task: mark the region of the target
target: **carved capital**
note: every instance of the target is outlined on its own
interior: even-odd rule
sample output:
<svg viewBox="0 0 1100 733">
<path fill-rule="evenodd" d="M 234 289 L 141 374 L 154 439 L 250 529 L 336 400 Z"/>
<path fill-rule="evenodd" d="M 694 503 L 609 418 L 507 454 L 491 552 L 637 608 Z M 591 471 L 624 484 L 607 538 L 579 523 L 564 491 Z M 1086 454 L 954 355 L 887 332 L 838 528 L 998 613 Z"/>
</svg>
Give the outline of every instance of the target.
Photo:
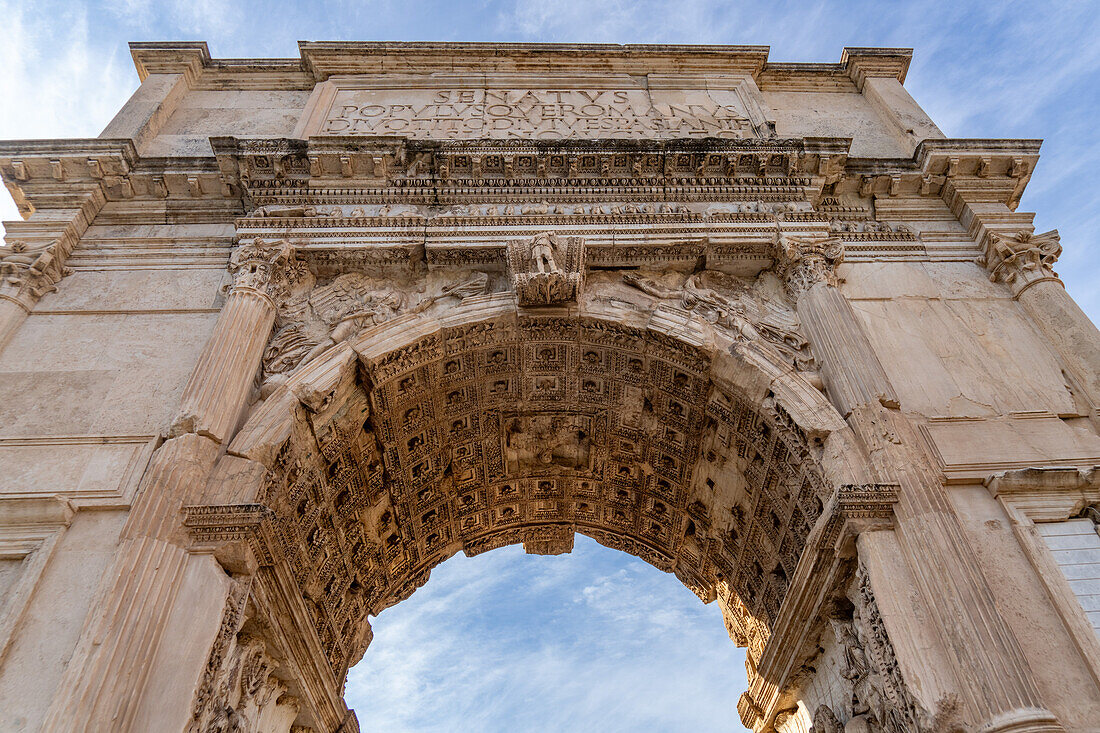
<svg viewBox="0 0 1100 733">
<path fill-rule="evenodd" d="M 890 528 L 894 522 L 894 506 L 898 499 L 898 484 L 852 484 L 839 486 L 829 504 L 831 510 L 822 541 L 822 547 L 851 547 L 851 542 L 860 534 L 867 531 Z"/>
<path fill-rule="evenodd" d="M 297 259 L 294 247 L 284 240 L 268 241 L 260 239 L 245 240 L 234 250 L 229 263 L 229 270 L 233 277 L 230 293 L 252 293 L 264 296 L 277 306 L 287 298 L 293 285 L 308 272 L 304 262 Z"/>
<path fill-rule="evenodd" d="M 585 272 L 585 244 L 581 237 L 560 238 L 551 233 L 543 232 L 528 240 L 514 240 L 507 244 L 507 259 L 514 288 L 520 305 L 527 306 L 552 305 L 576 300 L 583 288 Z"/>
<path fill-rule="evenodd" d="M 836 286 L 836 267 L 843 261 L 844 251 L 842 240 L 835 237 L 800 237 L 785 235 L 780 231 L 776 236 L 774 257 L 776 270 L 791 297 L 795 299 L 820 282 Z"/>
<path fill-rule="evenodd" d="M 184 508 L 184 523 L 192 542 L 192 549 L 210 551 L 226 569 L 239 574 L 250 574 L 258 567 L 275 565 L 283 556 L 282 548 L 274 522 L 274 513 L 265 506 L 257 504 L 238 505 L 190 506 Z"/>
<path fill-rule="evenodd" d="M 49 244 L 33 246 L 21 241 L 14 241 L 7 245 L 0 246 L 0 298 L 12 300 L 28 311 L 42 295 L 56 290 L 58 282 L 72 271 L 64 266 L 65 254 L 60 240 L 55 240 Z"/>
<path fill-rule="evenodd" d="M 1026 231 L 1022 231 L 1011 237 L 990 233 L 985 252 L 979 261 L 989 271 L 992 282 L 1004 282 L 1012 288 L 1014 296 L 1018 296 L 1021 292 L 1035 283 L 1047 280 L 1061 282 L 1052 268 L 1062 251 L 1058 230 L 1053 230 L 1040 234 L 1032 234 Z"/>
</svg>

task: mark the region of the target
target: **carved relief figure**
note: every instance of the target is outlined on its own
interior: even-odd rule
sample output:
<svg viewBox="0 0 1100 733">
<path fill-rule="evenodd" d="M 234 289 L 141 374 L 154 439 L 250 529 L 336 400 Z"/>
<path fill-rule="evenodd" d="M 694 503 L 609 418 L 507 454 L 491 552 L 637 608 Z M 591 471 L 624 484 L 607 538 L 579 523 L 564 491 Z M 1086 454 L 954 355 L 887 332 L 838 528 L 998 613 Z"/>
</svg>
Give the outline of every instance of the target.
<svg viewBox="0 0 1100 733">
<path fill-rule="evenodd" d="M 855 606 L 851 620 L 833 620 L 833 630 L 838 644 L 842 650 L 844 666 L 840 671 L 841 677 L 847 681 L 849 701 L 844 710 L 839 711 L 847 720 L 842 729 L 846 733 L 908 733 L 928 729 L 927 715 L 914 699 L 904 681 L 891 643 L 884 626 L 866 573 L 860 567 L 854 586 Z M 829 717 L 835 712 L 822 705 L 815 714 L 813 732 L 817 733 L 820 716 L 822 730 L 829 730 Z"/>
<path fill-rule="evenodd" d="M 741 340 L 768 344 L 778 350 L 799 369 L 807 370 L 815 368 L 808 342 L 799 332 L 800 322 L 791 308 L 774 297 L 762 297 L 749 282 L 722 272 L 704 270 L 687 277 L 679 288 L 669 287 L 658 280 L 661 275 L 625 272 L 622 277 L 624 283 L 656 298 L 678 301 L 681 308 L 698 314 L 707 321 L 728 331 Z"/>
<path fill-rule="evenodd" d="M 512 418 L 506 425 L 503 443 L 507 471 L 509 475 L 520 475 L 525 472 L 544 470 L 556 467 L 581 471 L 589 470 L 591 452 L 589 428 L 585 419 L 578 416 L 566 417 L 547 415 Z"/>
<path fill-rule="evenodd" d="M 346 340 L 365 328 L 383 323 L 402 313 L 418 313 L 447 298 L 463 299 L 486 292 L 489 287 L 489 276 L 483 272 L 474 272 L 448 282 L 436 278 L 430 282 L 408 283 L 396 279 L 359 273 L 346 273 L 323 285 L 315 286 L 312 276 L 301 278 L 291 294 L 282 302 L 276 317 L 275 332 L 264 353 L 265 394 L 281 383 L 298 367 L 305 364 L 336 343 Z"/>
<path fill-rule="evenodd" d="M 809 733 L 843 733 L 844 729 L 834 712 L 827 705 L 820 705 L 814 713 L 812 725 Z"/>
<path fill-rule="evenodd" d="M 547 232 L 536 235 L 533 239 L 508 242 L 507 248 L 508 263 L 515 291 L 521 305 L 530 306 L 555 304 L 576 299 L 582 289 L 585 272 L 585 252 L 583 240 L 578 237 L 571 237 L 560 240 L 556 235 Z"/>
<path fill-rule="evenodd" d="M 533 267 L 536 272 L 549 274 L 559 272 L 559 270 L 554 258 L 554 246 L 549 234 L 543 233 L 536 236 L 532 243 L 532 250 L 531 254 Z"/>
</svg>

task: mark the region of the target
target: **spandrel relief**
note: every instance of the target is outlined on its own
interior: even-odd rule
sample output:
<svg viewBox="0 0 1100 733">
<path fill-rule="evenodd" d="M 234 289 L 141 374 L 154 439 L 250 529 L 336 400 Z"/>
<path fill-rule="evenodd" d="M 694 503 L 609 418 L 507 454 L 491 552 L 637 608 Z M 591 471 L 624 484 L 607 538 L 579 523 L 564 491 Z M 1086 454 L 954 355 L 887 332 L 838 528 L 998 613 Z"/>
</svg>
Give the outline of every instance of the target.
<svg viewBox="0 0 1100 733">
<path fill-rule="evenodd" d="M 801 324 L 796 314 L 777 287 L 763 279 L 749 280 L 710 269 L 685 275 L 681 272 L 636 270 L 616 275 L 602 275 L 591 279 L 594 298 L 632 308 L 648 310 L 663 305 L 684 310 L 715 326 L 736 341 L 757 343 L 776 350 L 785 361 L 802 371 L 813 371 L 816 367 L 808 341 L 800 332 Z M 649 297 L 639 299 L 639 293 Z"/>
<path fill-rule="evenodd" d="M 312 275 L 302 278 L 293 292 L 283 302 L 276 315 L 275 330 L 263 356 L 263 392 L 265 396 L 294 372 L 336 343 L 346 340 L 364 329 L 381 324 L 399 315 L 425 312 L 434 306 L 452 305 L 470 296 L 489 292 L 491 285 L 488 273 L 473 271 L 433 272 L 419 278 L 409 274 L 400 275 L 356 272 L 343 274 L 326 281 L 320 281 Z"/>
</svg>

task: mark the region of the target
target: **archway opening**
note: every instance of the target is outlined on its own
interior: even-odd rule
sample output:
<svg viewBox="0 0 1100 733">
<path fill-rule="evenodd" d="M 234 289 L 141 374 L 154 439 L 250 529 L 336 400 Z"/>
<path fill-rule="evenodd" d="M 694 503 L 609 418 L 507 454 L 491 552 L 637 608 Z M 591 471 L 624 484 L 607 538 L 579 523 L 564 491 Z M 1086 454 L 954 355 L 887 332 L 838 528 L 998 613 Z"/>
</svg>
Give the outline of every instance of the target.
<svg viewBox="0 0 1100 733">
<path fill-rule="evenodd" d="M 609 550 L 580 535 L 571 554 L 555 557 L 527 555 L 517 545 L 470 558 L 459 554 L 434 569 L 431 581 L 406 601 L 373 618 L 374 639 L 363 659 L 349 673 L 344 697 L 365 730 L 409 731 L 416 730 L 726 730 L 736 715 L 737 695 L 745 689 L 744 652 L 727 639 L 718 607 L 700 602 L 675 579 L 622 552 Z"/>
<path fill-rule="evenodd" d="M 748 649 L 747 672 L 754 675 L 811 531 L 829 495 L 820 465 L 822 432 L 804 429 L 786 408 L 806 411 L 798 393 L 808 393 L 813 420 L 826 413 L 821 395 L 780 357 L 757 343 L 718 345 L 681 326 L 672 334 L 665 323 L 637 324 L 572 312 L 523 311 L 511 297 L 489 295 L 470 298 L 446 314 L 400 316 L 328 350 L 272 393 L 234 441 L 231 452 L 263 462 L 270 474 L 258 501 L 272 517 L 283 549 L 284 587 L 293 587 L 293 634 L 303 634 L 322 654 L 308 652 L 316 683 L 338 689 L 373 639 L 370 620 L 424 587 L 434 567 L 458 553 L 473 556 L 509 545 L 522 545 L 529 554 L 569 553 L 578 533 L 670 573 L 707 604 L 717 599 L 729 636 Z"/>
</svg>

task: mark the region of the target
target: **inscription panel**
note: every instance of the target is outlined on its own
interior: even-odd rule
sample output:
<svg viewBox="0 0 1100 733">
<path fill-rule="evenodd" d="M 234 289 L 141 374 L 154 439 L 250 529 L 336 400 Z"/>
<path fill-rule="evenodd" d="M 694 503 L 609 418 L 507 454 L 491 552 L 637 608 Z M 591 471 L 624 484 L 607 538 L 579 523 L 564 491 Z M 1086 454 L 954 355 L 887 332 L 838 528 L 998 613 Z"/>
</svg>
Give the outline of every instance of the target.
<svg viewBox="0 0 1100 733">
<path fill-rule="evenodd" d="M 570 79 L 559 85 L 525 85 L 514 82 L 508 85 L 468 88 L 469 80 L 455 88 L 424 88 L 424 82 L 397 89 L 394 81 L 374 83 L 371 79 L 352 78 L 337 80 L 317 124 L 319 134 L 344 135 L 393 135 L 425 139 L 561 139 L 714 137 L 740 139 L 767 134 L 750 82 L 740 78 L 725 79 L 716 85 L 710 79 L 706 88 L 658 88 L 628 79 L 609 89 L 607 80 L 593 80 L 590 89 L 586 80 Z"/>
</svg>

